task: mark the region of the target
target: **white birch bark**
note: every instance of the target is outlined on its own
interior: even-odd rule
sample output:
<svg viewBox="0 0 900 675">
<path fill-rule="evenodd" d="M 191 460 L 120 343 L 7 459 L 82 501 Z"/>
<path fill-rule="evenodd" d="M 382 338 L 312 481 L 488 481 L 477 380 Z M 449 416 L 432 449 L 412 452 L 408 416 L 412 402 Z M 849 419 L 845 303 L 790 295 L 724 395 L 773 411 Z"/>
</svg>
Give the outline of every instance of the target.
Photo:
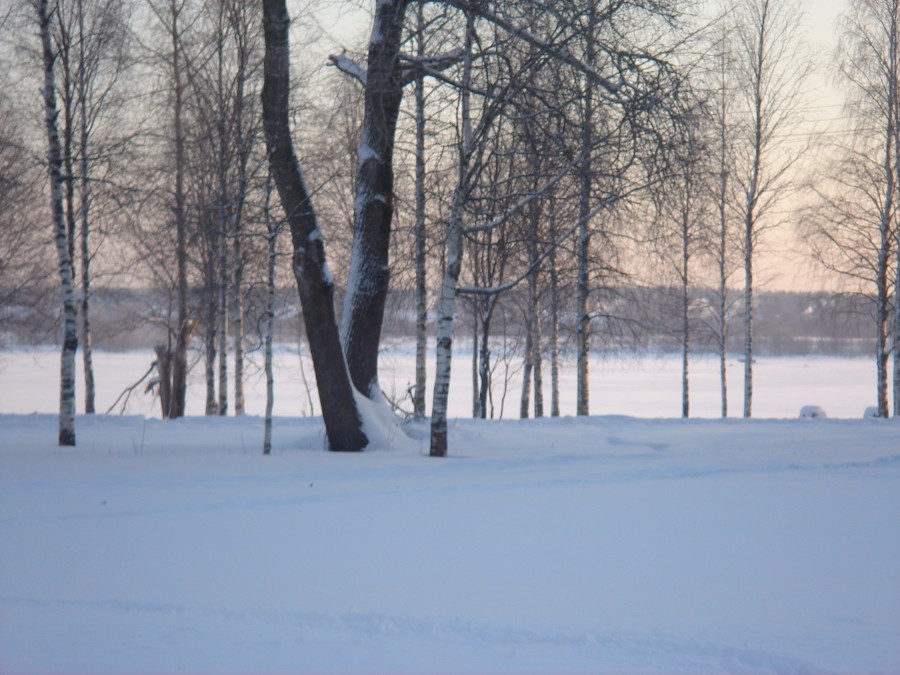
<svg viewBox="0 0 900 675">
<path fill-rule="evenodd" d="M 893 402 L 893 417 L 900 417 L 900 237 L 898 237 L 898 243 L 896 247 L 895 265 L 894 308 L 893 339 L 893 380 L 892 384 Z"/>
<path fill-rule="evenodd" d="M 550 347 L 551 369 L 551 417 L 560 417 L 560 390 L 559 383 L 560 379 L 559 366 L 559 299 L 558 276 L 555 249 L 550 254 L 551 313 L 550 320 Z"/>
<path fill-rule="evenodd" d="M 416 285 L 416 333 L 415 384 L 413 396 L 414 418 L 421 419 L 425 417 L 425 407 L 427 367 L 427 317 L 426 227 L 425 216 L 426 203 L 425 188 L 426 165 L 425 160 L 425 134 L 426 128 L 425 109 L 424 74 L 420 72 L 415 82 L 415 103 L 416 135 L 415 166 L 415 263 Z M 416 36 L 417 56 L 421 61 L 425 57 L 425 36 L 424 1 L 419 0 L 417 4 L 417 32 Z"/>
<path fill-rule="evenodd" d="M 463 229 L 462 216 L 468 188 L 468 167 L 472 152 L 471 92 L 472 50 L 474 26 L 472 12 L 467 12 L 465 48 L 461 86 L 461 113 L 462 137 L 458 163 L 457 183 L 454 192 L 447 226 L 446 261 L 438 304 L 438 318 L 436 340 L 436 360 L 431 423 L 430 457 L 446 457 L 448 449 L 447 408 L 448 404 L 451 368 L 453 327 L 455 303 L 463 252 L 462 237 Z"/>
<path fill-rule="evenodd" d="M 77 7 L 79 30 L 79 61 L 78 78 L 80 145 L 80 246 L 81 268 L 81 345 L 84 376 L 85 414 L 95 414 L 95 399 L 96 393 L 92 353 L 92 335 L 90 321 L 91 265 L 90 232 L 90 171 L 88 99 L 89 95 L 86 79 L 87 66 L 85 52 L 86 33 L 84 23 L 84 13 L 83 0 L 78 0 Z"/>
<path fill-rule="evenodd" d="M 50 29 L 51 17 L 47 0 L 34 0 L 34 7 L 37 14 L 42 50 L 44 77 L 43 84 L 44 122 L 48 140 L 47 157 L 50 186 L 52 222 L 57 253 L 63 314 L 63 342 L 61 354 L 60 385 L 60 402 L 58 426 L 58 445 L 63 446 L 76 446 L 75 424 L 75 356 L 77 348 L 77 320 L 74 287 L 74 277 L 69 238 L 64 213 L 61 170 L 63 162 L 57 124 L 58 115 L 55 90 L 54 65 L 55 58 Z"/>
<path fill-rule="evenodd" d="M 267 260 L 266 329 L 264 347 L 264 356 L 266 384 L 266 400 L 264 426 L 263 454 L 268 455 L 271 451 L 272 425 L 272 417 L 274 402 L 273 343 L 275 308 L 275 284 L 277 229 L 274 225 L 269 208 L 272 189 L 271 178 L 266 185 L 266 195 L 264 209 L 264 216 L 266 227 L 267 251 L 268 255 Z"/>
<path fill-rule="evenodd" d="M 682 282 L 681 294 L 682 326 L 682 409 L 681 414 L 683 418 L 688 418 L 690 414 L 690 396 L 689 375 L 690 345 L 689 292 L 690 235 L 689 209 L 685 208 L 682 214 L 682 268 L 681 272 Z M 685 207 L 689 202 L 690 198 L 686 191 L 685 198 Z"/>
<path fill-rule="evenodd" d="M 532 379 L 534 363 L 533 323 L 534 319 L 531 312 L 531 303 L 529 297 L 528 307 L 524 324 L 525 334 L 525 339 L 524 356 L 520 402 L 520 408 L 519 415 L 521 419 L 527 419 L 529 415 Z"/>
<path fill-rule="evenodd" d="M 592 161 L 593 153 L 594 132 L 593 128 L 594 82 L 593 78 L 585 77 L 585 91 L 583 99 L 583 111 L 580 166 L 579 171 L 580 192 L 578 214 L 578 247 L 577 304 L 579 317 L 577 332 L 577 386 L 576 415 L 583 416 L 590 414 L 589 368 L 591 319 L 590 308 L 590 284 L 589 267 L 591 234 L 590 230 L 591 192 L 593 181 Z M 585 51 L 587 64 L 593 68 L 595 58 L 594 33 L 596 25 L 596 9 L 592 4 L 589 9 L 585 37 Z"/>
</svg>

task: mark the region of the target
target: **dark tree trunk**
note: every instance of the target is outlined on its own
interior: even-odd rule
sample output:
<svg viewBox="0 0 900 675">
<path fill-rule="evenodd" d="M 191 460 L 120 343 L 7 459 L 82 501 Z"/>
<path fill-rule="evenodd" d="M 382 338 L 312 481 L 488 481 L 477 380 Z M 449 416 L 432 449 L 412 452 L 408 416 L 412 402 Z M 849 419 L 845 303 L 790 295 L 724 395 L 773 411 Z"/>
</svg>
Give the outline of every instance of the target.
<svg viewBox="0 0 900 675">
<path fill-rule="evenodd" d="M 289 124 L 289 20 L 285 0 L 264 0 L 265 60 L 262 98 L 263 122 L 271 172 L 291 231 L 293 247 L 293 269 L 297 283 L 308 341 L 316 375 L 321 407 L 330 449 L 338 451 L 354 451 L 363 449 L 367 444 L 339 337 L 333 301 L 334 285 L 327 267 L 323 242 L 317 224 L 316 216 L 294 151 Z"/>
<path fill-rule="evenodd" d="M 363 130 L 358 154 L 355 193 L 355 225 L 353 251 L 342 317 L 341 336 L 351 377 L 356 388 L 368 397 L 378 385 L 378 353 L 385 304 L 389 282 L 389 250 L 393 204 L 394 177 L 392 165 L 395 134 L 403 87 L 399 57 L 404 25 L 404 16 L 409 0 L 382 0 L 377 5 L 368 52 Z"/>
</svg>

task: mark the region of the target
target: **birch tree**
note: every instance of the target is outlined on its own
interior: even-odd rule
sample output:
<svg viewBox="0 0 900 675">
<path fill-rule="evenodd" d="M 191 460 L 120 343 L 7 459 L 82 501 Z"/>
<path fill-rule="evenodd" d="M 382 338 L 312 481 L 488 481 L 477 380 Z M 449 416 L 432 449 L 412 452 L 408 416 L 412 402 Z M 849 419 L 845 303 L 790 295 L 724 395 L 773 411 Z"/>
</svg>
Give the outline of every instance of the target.
<svg viewBox="0 0 900 675">
<path fill-rule="evenodd" d="M 62 175 L 63 159 L 57 122 L 58 112 L 56 100 L 55 63 L 56 58 L 51 35 L 52 11 L 47 0 L 34 0 L 33 5 L 38 23 L 43 65 L 43 88 L 44 125 L 47 137 L 47 159 L 50 188 L 50 203 L 54 238 L 57 252 L 63 319 L 63 334 L 60 377 L 60 408 L 58 424 L 58 445 L 63 446 L 76 446 L 75 422 L 75 357 L 78 344 L 77 329 L 77 313 L 74 288 L 74 278 L 69 235 L 66 225 L 63 201 L 64 179 Z"/>
<path fill-rule="evenodd" d="M 810 62 L 803 57 L 799 32 L 801 12 L 791 0 L 743 0 L 735 9 L 736 25 L 734 30 L 736 79 L 736 116 L 738 127 L 735 146 L 736 156 L 735 178 L 742 193 L 744 288 L 744 392 L 743 417 L 752 417 L 753 379 L 753 349 L 754 265 L 762 232 L 774 224 L 766 219 L 773 207 L 791 188 L 791 171 L 802 154 L 803 148 L 790 147 L 784 140 L 797 130 L 798 120 L 797 110 L 801 102 L 801 88 L 810 70 Z"/>
<path fill-rule="evenodd" d="M 895 359 L 894 390 L 894 415 L 897 401 L 896 354 L 897 337 L 896 310 L 896 265 L 898 226 L 898 191 L 900 187 L 900 27 L 900 3 L 896 0 L 855 0 L 844 15 L 838 62 L 841 81 L 847 94 L 846 110 L 852 122 L 849 137 L 836 148 L 832 169 L 816 184 L 821 203 L 809 219 L 808 240 L 815 258 L 820 264 L 844 278 L 849 290 L 869 299 L 873 312 L 876 375 L 875 396 L 879 417 L 889 417 L 889 355 L 893 350 Z M 895 318 L 891 322 L 892 304 Z"/>
</svg>

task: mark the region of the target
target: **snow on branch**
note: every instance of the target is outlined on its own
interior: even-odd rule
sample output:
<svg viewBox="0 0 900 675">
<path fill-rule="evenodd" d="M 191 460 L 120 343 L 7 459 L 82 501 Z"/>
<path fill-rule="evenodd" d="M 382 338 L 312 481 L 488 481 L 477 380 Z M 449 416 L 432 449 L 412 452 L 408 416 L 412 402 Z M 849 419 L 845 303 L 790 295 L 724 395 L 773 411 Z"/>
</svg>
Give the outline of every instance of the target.
<svg viewBox="0 0 900 675">
<path fill-rule="evenodd" d="M 367 70 L 348 57 L 345 51 L 337 55 L 330 55 L 329 59 L 336 68 L 356 80 L 365 87 L 367 83 Z"/>
</svg>

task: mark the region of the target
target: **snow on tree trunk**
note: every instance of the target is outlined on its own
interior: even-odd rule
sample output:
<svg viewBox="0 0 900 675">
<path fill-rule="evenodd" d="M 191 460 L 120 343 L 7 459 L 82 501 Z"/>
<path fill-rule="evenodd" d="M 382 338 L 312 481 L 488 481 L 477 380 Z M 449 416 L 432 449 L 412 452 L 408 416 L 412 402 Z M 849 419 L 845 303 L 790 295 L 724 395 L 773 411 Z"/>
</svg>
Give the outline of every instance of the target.
<svg viewBox="0 0 900 675">
<path fill-rule="evenodd" d="M 35 4 L 41 39 L 44 75 L 43 88 L 45 130 L 47 134 L 47 157 L 50 188 L 52 221 L 57 252 L 63 315 L 63 342 L 61 354 L 60 403 L 58 426 L 58 445 L 63 446 L 76 446 L 75 422 L 75 357 L 78 344 L 77 331 L 77 317 L 74 288 L 74 277 L 69 238 L 64 214 L 61 171 L 63 162 L 57 124 L 58 113 L 56 103 L 54 71 L 55 56 L 51 36 L 51 19 L 47 0 L 35 0 Z"/>
<path fill-rule="evenodd" d="M 342 349 L 333 303 L 334 284 L 326 262 L 324 245 L 317 224 L 316 216 L 290 136 L 289 111 L 290 76 L 289 71 L 290 52 L 288 38 L 289 20 L 285 0 L 264 0 L 265 59 L 264 63 L 263 108 L 263 124 L 268 152 L 270 169 L 291 231 L 293 248 L 293 269 L 297 284 L 306 331 L 316 377 L 323 418 L 330 449 L 336 451 L 361 451 L 367 444 L 349 373 Z"/>
<path fill-rule="evenodd" d="M 369 45 L 364 98 L 364 116 L 362 134 L 358 151 L 354 211 L 354 238 L 341 324 L 341 339 L 352 380 L 357 390 L 372 398 L 378 388 L 378 353 L 389 280 L 389 251 L 394 192 L 393 155 L 396 126 L 402 97 L 402 79 L 400 75 L 400 50 L 403 34 L 405 10 L 410 0 L 378 0 Z"/>
</svg>

